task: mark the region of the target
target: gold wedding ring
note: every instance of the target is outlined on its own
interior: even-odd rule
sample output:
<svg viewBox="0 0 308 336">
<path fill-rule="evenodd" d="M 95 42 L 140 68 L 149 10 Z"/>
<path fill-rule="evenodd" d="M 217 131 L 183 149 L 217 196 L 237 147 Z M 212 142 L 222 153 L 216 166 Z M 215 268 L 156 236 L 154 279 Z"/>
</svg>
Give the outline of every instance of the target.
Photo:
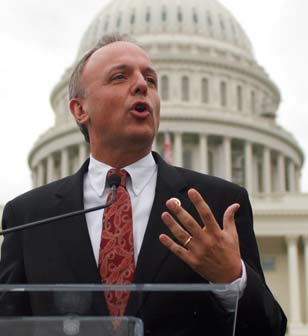
<svg viewBox="0 0 308 336">
<path fill-rule="evenodd" d="M 191 241 L 192 240 L 192 236 L 188 236 L 190 237 L 184 242 L 183 246 L 186 247 L 187 247 L 187 246 Z"/>
</svg>

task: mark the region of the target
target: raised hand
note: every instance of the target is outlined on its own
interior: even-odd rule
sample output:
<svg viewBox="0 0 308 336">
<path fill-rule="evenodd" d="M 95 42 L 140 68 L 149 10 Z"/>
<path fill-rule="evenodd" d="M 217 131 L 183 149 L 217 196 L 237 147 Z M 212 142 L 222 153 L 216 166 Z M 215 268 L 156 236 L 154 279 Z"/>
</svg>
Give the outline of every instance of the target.
<svg viewBox="0 0 308 336">
<path fill-rule="evenodd" d="M 195 219 L 184 209 L 180 205 L 176 199 L 169 199 L 166 203 L 167 208 L 177 219 L 176 221 L 169 212 L 164 212 L 161 217 L 164 222 L 176 238 L 178 242 L 176 242 L 167 235 L 163 234 L 159 236 L 160 242 L 168 248 L 204 278 L 214 283 L 229 283 L 241 277 L 242 269 L 238 236 L 235 223 L 234 216 L 240 205 L 236 203 L 229 206 L 224 213 L 223 222 L 223 229 L 220 228 L 211 210 L 196 189 L 191 189 L 187 192 L 189 198 L 197 210 L 204 225 L 202 228 Z"/>
</svg>

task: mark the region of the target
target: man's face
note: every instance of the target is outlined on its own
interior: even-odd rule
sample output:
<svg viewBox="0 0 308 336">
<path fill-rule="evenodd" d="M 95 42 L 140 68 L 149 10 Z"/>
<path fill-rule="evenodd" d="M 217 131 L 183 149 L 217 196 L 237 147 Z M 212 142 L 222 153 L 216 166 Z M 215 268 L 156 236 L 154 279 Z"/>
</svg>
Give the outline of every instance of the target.
<svg viewBox="0 0 308 336">
<path fill-rule="evenodd" d="M 141 48 L 129 42 L 113 42 L 96 51 L 90 58 L 85 66 L 82 76 L 82 84 L 86 92 L 81 104 L 88 117 L 87 122 L 91 146 L 111 149 L 120 146 L 126 147 L 133 146 L 141 146 L 150 151 L 153 140 L 159 125 L 160 103 L 157 90 L 157 75 L 149 58 Z"/>
</svg>

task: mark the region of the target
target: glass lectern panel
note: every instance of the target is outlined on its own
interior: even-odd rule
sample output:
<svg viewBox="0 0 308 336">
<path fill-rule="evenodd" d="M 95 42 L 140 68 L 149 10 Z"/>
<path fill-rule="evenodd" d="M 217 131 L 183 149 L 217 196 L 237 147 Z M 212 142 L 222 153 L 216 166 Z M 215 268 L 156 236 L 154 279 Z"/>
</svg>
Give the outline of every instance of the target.
<svg viewBox="0 0 308 336">
<path fill-rule="evenodd" d="M 0 319 L 0 335 L 3 336 L 67 336 L 65 335 L 74 336 L 74 335 L 81 336 L 143 336 L 143 325 L 141 319 L 130 317 L 82 317 L 78 316 L 52 317 L 27 317 Z"/>
<path fill-rule="evenodd" d="M 232 289 L 227 285 L 191 284 L 144 284 L 122 285 L 70 285 L 0 285 L 0 336 L 62 336 L 66 335 L 89 336 L 141 336 L 145 335 L 162 336 L 176 336 L 180 334 L 197 336 L 210 335 L 230 336 L 235 335 L 238 295 L 238 291 Z M 105 300 L 105 294 L 110 291 L 116 293 L 122 291 L 129 291 L 129 299 L 124 316 L 110 317 Z M 228 304 L 224 304 L 224 294 L 227 290 L 228 294 Z M 218 299 L 217 293 L 223 294 Z"/>
</svg>

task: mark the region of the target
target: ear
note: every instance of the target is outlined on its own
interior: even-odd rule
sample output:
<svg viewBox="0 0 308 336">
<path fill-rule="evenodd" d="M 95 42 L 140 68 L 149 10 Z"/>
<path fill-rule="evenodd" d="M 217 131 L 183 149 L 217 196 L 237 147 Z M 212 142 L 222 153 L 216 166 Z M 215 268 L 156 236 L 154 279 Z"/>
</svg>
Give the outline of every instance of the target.
<svg viewBox="0 0 308 336">
<path fill-rule="evenodd" d="M 89 119 L 89 115 L 88 114 L 83 108 L 81 99 L 74 98 L 70 100 L 69 105 L 70 110 L 75 119 L 78 124 L 85 124 L 87 123 Z"/>
</svg>

